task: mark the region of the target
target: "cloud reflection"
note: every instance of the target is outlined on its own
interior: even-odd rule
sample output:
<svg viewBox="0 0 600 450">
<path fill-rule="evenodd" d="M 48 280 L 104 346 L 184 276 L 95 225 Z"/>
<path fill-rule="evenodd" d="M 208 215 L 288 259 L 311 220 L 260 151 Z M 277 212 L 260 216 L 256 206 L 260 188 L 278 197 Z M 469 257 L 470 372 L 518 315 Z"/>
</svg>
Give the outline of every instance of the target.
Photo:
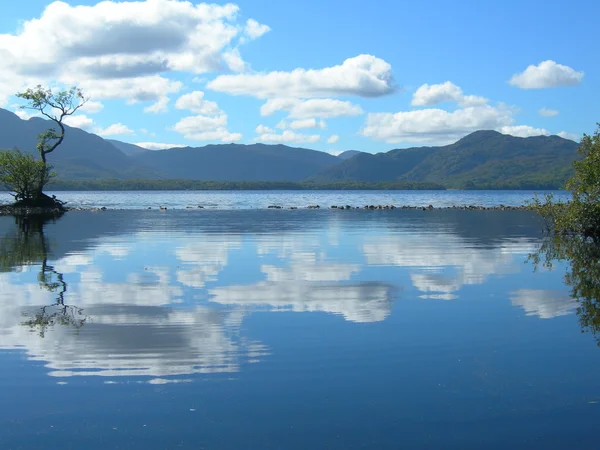
<svg viewBox="0 0 600 450">
<path fill-rule="evenodd" d="M 328 283 L 314 283 L 262 282 L 252 285 L 230 286 L 212 289 L 210 301 L 224 305 L 234 305 L 240 307 L 265 308 L 270 311 L 315 312 L 325 312 L 341 316 L 351 322 L 374 322 L 383 321 L 391 312 L 391 306 L 397 290 L 394 286 L 381 283 L 348 284 Z"/>
<path fill-rule="evenodd" d="M 256 341 L 250 341 L 240 336 L 239 329 L 243 315 L 235 311 L 225 312 L 198 306 L 189 310 L 179 310 L 168 307 L 106 304 L 87 307 L 85 312 L 89 318 L 88 323 L 79 330 L 58 326 L 48 329 L 43 340 L 27 327 L 18 325 L 26 309 L 2 307 L 3 324 L 9 323 L 13 325 L 3 327 L 0 336 L 2 349 L 25 349 L 29 359 L 46 362 L 46 367 L 50 369 L 49 375 L 57 377 L 84 376 L 120 377 L 125 376 L 148 376 L 156 378 L 203 373 L 233 373 L 239 371 L 243 361 L 260 361 L 268 352 L 266 346 Z"/>
<path fill-rule="evenodd" d="M 578 305 L 577 301 L 570 296 L 568 292 L 564 291 L 529 289 L 520 289 L 510 293 L 510 298 L 512 305 L 522 307 L 527 316 L 536 316 L 543 319 L 547 319 L 571 314 L 576 310 Z"/>
<path fill-rule="evenodd" d="M 423 293 L 422 298 L 427 298 L 449 300 L 458 298 L 457 292 L 465 285 L 484 284 L 489 276 L 514 273 L 520 271 L 513 255 L 527 255 L 536 249 L 534 243 L 527 239 L 516 239 L 506 240 L 493 247 L 478 246 L 476 242 L 470 241 L 455 234 L 445 233 L 403 234 L 369 237 L 362 246 L 367 264 L 374 265 L 396 266 L 409 268 L 411 280 L 414 286 Z"/>
<path fill-rule="evenodd" d="M 325 230 L 275 230 L 261 233 L 157 232 L 146 231 L 118 237 L 113 234 L 91 240 L 49 261 L 47 249 L 42 252 L 44 260 L 69 283 L 64 293 L 64 304 L 83 309 L 86 318 L 85 325 L 77 329 L 56 325 L 45 330 L 43 339 L 22 323 L 41 306 L 55 303 L 55 292 L 40 289 L 35 258 L 10 265 L 12 272 L 0 272 L 0 349 L 22 349 L 29 359 L 45 362 L 53 377 L 101 376 L 106 378 L 142 376 L 157 384 L 188 380 L 187 375 L 202 373 L 235 373 L 245 364 L 261 362 L 270 352 L 265 344 L 243 337 L 243 319 L 256 311 L 322 312 L 335 315 L 350 322 L 380 322 L 389 317 L 402 285 L 394 278 L 402 271 L 417 289 L 421 298 L 448 300 L 456 299 L 463 285 L 483 284 L 492 275 L 518 272 L 516 255 L 527 254 L 534 247 L 528 239 L 506 239 L 484 247 L 476 241 L 452 232 L 430 231 L 392 231 L 376 227 L 364 236 L 354 229 L 347 234 L 336 224 Z M 568 313 L 575 307 L 567 301 L 540 291 L 521 290 L 512 292 L 511 303 L 524 307 L 525 313 L 545 318 Z M 368 266 L 395 266 L 395 270 L 378 270 Z"/>
</svg>

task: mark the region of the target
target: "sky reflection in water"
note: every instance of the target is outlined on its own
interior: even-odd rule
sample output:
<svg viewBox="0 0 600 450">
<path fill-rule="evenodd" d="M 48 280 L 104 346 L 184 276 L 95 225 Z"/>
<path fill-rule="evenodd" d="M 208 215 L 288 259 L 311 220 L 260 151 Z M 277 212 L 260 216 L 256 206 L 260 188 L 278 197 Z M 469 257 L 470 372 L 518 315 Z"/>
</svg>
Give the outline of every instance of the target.
<svg viewBox="0 0 600 450">
<path fill-rule="evenodd" d="M 231 397 L 214 388 L 212 401 L 230 407 L 235 392 L 242 408 L 260 398 L 273 414 L 258 413 L 264 441 L 255 436 L 257 448 L 268 448 L 266 436 L 281 433 L 279 420 L 300 418 L 317 443 L 328 442 L 337 449 L 372 435 L 382 413 L 388 434 L 378 434 L 381 448 L 391 448 L 401 423 L 438 424 L 454 420 L 473 421 L 524 414 L 589 406 L 600 396 L 584 367 L 600 370 L 594 339 L 580 333 L 575 312 L 577 305 L 562 282 L 564 266 L 534 272 L 526 257 L 540 246 L 541 223 L 528 212 L 468 211 L 151 211 L 145 212 L 111 211 L 102 213 L 73 212 L 24 234 L 9 217 L 0 218 L 3 246 L 43 247 L 6 258 L 0 276 L 0 346 L 6 381 L 15 384 L 14 396 L 45 379 L 71 384 L 80 380 L 108 389 L 107 384 L 135 383 L 195 385 L 199 382 L 230 378 Z M 66 305 L 81 322 L 80 327 L 64 321 L 40 326 L 40 308 L 44 306 L 59 314 Z M 366 427 L 361 435 L 350 433 L 343 439 L 335 438 L 337 428 Z M 435 448 L 437 434 L 429 432 L 431 447 L 414 435 L 414 448 Z M 233 418 L 220 424 L 223 430 L 241 427 Z M 195 395 L 188 391 L 173 393 L 180 400 Z M 345 417 L 347 407 L 356 410 L 356 417 Z M 260 393 L 270 386 L 275 390 L 261 399 Z M 307 448 L 293 445 L 280 435 L 287 448 Z M 44 288 L 40 273 L 46 274 Z"/>
</svg>

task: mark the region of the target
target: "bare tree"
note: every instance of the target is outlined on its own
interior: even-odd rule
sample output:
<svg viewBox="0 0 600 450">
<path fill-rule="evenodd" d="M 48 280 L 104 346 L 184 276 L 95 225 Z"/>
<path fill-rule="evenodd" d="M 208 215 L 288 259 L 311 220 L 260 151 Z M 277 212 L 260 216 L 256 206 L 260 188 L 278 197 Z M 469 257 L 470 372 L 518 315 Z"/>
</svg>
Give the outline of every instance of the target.
<svg viewBox="0 0 600 450">
<path fill-rule="evenodd" d="M 25 91 L 15 95 L 28 103 L 20 107 L 24 109 L 36 110 L 56 124 L 61 131 L 58 131 L 54 128 L 50 128 L 38 136 L 38 143 L 36 147 L 40 155 L 42 166 L 40 170 L 40 179 L 47 171 L 47 155 L 52 152 L 63 142 L 65 135 L 65 126 L 63 122 L 65 118 L 72 115 L 84 105 L 90 98 L 85 97 L 80 88 L 73 86 L 69 90 L 53 93 L 51 89 L 47 89 L 39 85 L 34 88 L 29 88 Z M 37 198 L 41 198 L 43 185 L 41 182 Z"/>
<path fill-rule="evenodd" d="M 54 151 L 63 141 L 65 135 L 64 118 L 73 114 L 85 104 L 90 99 L 85 97 L 81 89 L 74 86 L 68 90 L 59 92 L 55 94 L 51 89 L 46 89 L 39 85 L 35 88 L 28 88 L 26 91 L 16 94 L 16 96 L 27 101 L 26 105 L 21 106 L 22 109 L 27 109 L 39 111 L 43 115 L 57 124 L 61 130 L 59 134 L 53 127 L 38 136 L 39 141 L 37 147 L 43 162 L 46 163 L 46 155 Z"/>
</svg>

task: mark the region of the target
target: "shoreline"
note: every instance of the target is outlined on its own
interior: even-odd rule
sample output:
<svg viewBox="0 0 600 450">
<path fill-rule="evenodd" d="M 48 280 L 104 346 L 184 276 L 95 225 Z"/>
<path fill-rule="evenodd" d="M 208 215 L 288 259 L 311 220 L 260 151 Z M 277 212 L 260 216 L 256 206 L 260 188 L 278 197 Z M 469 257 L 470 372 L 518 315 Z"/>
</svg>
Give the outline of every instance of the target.
<svg viewBox="0 0 600 450">
<path fill-rule="evenodd" d="M 525 205 L 505 205 L 501 204 L 492 206 L 476 205 L 456 205 L 436 207 L 432 205 L 421 206 L 407 205 L 395 206 L 397 205 L 366 205 L 362 206 L 340 205 L 331 205 L 327 206 L 315 205 L 310 205 L 302 207 L 291 206 L 273 205 L 261 208 L 250 208 L 224 209 L 215 207 L 193 206 L 188 206 L 184 208 L 170 208 L 166 206 L 157 207 L 131 208 L 83 207 L 65 207 L 64 211 L 54 208 L 16 208 L 10 205 L 0 205 L 0 216 L 44 216 L 59 215 L 73 211 L 103 212 L 108 211 L 159 211 L 163 212 L 172 211 L 251 211 L 278 210 L 292 211 L 307 210 L 325 210 L 329 211 L 348 210 L 376 211 L 411 210 L 433 211 L 438 210 L 489 211 L 531 211 L 532 207 Z"/>
</svg>

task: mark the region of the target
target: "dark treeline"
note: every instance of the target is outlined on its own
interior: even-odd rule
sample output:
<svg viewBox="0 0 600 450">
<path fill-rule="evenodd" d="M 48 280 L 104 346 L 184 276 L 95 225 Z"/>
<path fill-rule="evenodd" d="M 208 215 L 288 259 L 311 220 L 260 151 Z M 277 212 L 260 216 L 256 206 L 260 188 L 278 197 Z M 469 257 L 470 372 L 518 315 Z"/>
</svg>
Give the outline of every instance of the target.
<svg viewBox="0 0 600 450">
<path fill-rule="evenodd" d="M 62 191 L 76 190 L 87 191 L 145 190 L 445 190 L 444 186 L 429 182 L 355 182 L 351 181 L 345 182 L 318 183 L 300 182 L 234 182 L 212 181 L 182 180 L 129 180 L 110 179 L 106 180 L 97 180 L 75 181 L 57 180 L 52 182 L 49 190 Z"/>
<path fill-rule="evenodd" d="M 467 190 L 565 190 L 565 182 L 536 180 L 513 180 L 508 182 L 490 182 L 470 183 L 466 183 L 461 186 L 462 189 Z"/>
</svg>

